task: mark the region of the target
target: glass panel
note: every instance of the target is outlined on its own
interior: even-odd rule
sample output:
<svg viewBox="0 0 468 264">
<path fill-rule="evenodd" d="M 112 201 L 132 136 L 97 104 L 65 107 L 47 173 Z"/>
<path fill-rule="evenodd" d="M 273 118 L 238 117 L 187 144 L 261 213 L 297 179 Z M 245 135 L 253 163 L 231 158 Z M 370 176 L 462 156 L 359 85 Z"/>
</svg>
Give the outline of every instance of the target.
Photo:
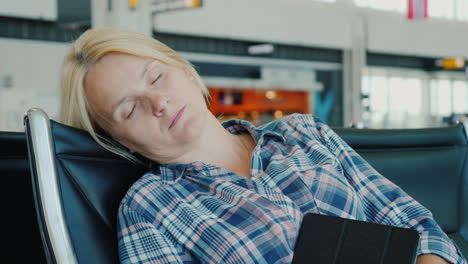
<svg viewBox="0 0 468 264">
<path fill-rule="evenodd" d="M 369 76 L 365 75 L 362 78 L 362 94 L 367 95 L 370 93 L 369 78 Z"/>
<path fill-rule="evenodd" d="M 370 77 L 371 81 L 370 84 L 371 86 L 369 90 L 370 90 L 370 97 L 369 95 L 370 103 L 370 107 L 371 111 L 375 112 L 386 113 L 388 110 L 387 98 L 388 98 L 387 80 L 386 77 L 382 76 L 372 76 Z"/>
<path fill-rule="evenodd" d="M 354 4 L 357 6 L 362 7 L 367 7 L 388 11 L 392 11 L 405 12 L 407 8 L 407 0 L 391 0 L 393 1 L 385 0 L 354 0 Z"/>
<path fill-rule="evenodd" d="M 362 94 L 366 95 L 369 90 L 369 100 L 364 99 L 361 101 L 364 108 L 363 119 L 367 127 L 374 128 L 417 128 L 439 126 L 443 124 L 443 117 L 448 117 L 452 112 L 452 83 L 448 78 L 429 80 L 430 76 L 422 71 L 410 71 L 403 69 L 367 68 L 368 70 L 364 72 L 362 80 Z M 460 96 L 465 95 L 465 100 L 468 92 L 468 82 L 460 82 L 459 87 L 464 86 L 463 95 L 460 91 Z M 463 106 L 467 108 L 468 100 Z M 459 108 L 462 107 L 460 98 Z M 366 105 L 371 106 L 366 109 Z"/>
<path fill-rule="evenodd" d="M 394 1 L 389 1 L 394 3 L 395 9 L 393 10 L 403 13 L 405 13 L 407 10 L 408 5 L 407 0 L 392 0 Z"/>
<path fill-rule="evenodd" d="M 430 83 L 430 113 L 435 116 L 438 115 L 439 111 L 438 112 L 439 107 L 438 94 L 438 81 L 436 80 L 431 80 Z"/>
<path fill-rule="evenodd" d="M 428 2 L 428 13 L 429 17 L 433 17 L 444 18 L 453 19 L 455 16 L 454 12 L 455 10 L 455 0 L 431 0 L 429 1 Z"/>
<path fill-rule="evenodd" d="M 369 5 L 369 0 L 354 0 L 355 5 L 359 7 L 368 7 Z"/>
<path fill-rule="evenodd" d="M 392 128 L 400 127 L 401 128 L 406 128 L 418 126 L 422 119 L 419 115 L 422 107 L 421 81 L 417 79 L 405 79 L 401 77 L 392 77 L 389 81 L 389 95 L 390 105 L 388 114 L 389 120 L 388 126 Z"/>
<path fill-rule="evenodd" d="M 454 113 L 464 113 L 462 114 L 468 113 L 468 86 L 466 81 L 455 81 L 453 85 L 453 107 Z"/>
<path fill-rule="evenodd" d="M 397 77 L 394 77 L 390 78 L 390 111 L 393 112 L 402 112 L 406 111 L 408 98 L 405 93 L 406 88 L 405 85 L 403 78 Z"/>
<path fill-rule="evenodd" d="M 438 87 L 436 95 L 438 99 L 438 114 L 444 116 L 449 116 L 452 112 L 451 97 L 452 99 L 451 82 L 448 80 L 439 80 L 438 83 Z"/>
<path fill-rule="evenodd" d="M 392 10 L 393 8 L 393 1 L 379 0 L 370 0 L 370 7 L 373 8 L 383 10 Z"/>
<path fill-rule="evenodd" d="M 422 81 L 418 79 L 407 79 L 404 84 L 403 86 L 405 87 L 406 94 L 405 98 L 406 108 L 409 114 L 418 114 L 422 112 Z"/>
<path fill-rule="evenodd" d="M 468 0 L 457 0 L 456 5 L 456 16 L 457 20 L 466 21 L 468 21 Z"/>
<path fill-rule="evenodd" d="M 429 17 L 452 19 L 455 19 L 464 21 L 468 21 L 468 0 L 428 0 L 428 13 Z M 354 4 L 359 7 L 365 7 L 388 11 L 394 11 L 404 13 L 407 11 L 408 4 L 408 0 L 353 0 Z M 321 0 L 322 1 L 327 1 L 331 2 L 332 0 Z M 333 0 L 334 2 L 337 0 Z"/>
</svg>

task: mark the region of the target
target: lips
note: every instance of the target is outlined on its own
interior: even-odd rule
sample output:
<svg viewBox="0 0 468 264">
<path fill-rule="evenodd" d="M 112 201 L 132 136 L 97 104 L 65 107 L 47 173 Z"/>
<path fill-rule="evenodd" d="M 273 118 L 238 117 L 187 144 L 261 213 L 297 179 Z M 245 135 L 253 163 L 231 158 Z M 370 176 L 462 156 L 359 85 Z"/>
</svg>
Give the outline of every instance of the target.
<svg viewBox="0 0 468 264">
<path fill-rule="evenodd" d="M 184 111 L 186 106 L 185 106 L 181 108 L 175 116 L 170 125 L 169 128 L 170 129 L 177 124 L 178 121 L 182 115 Z"/>
</svg>

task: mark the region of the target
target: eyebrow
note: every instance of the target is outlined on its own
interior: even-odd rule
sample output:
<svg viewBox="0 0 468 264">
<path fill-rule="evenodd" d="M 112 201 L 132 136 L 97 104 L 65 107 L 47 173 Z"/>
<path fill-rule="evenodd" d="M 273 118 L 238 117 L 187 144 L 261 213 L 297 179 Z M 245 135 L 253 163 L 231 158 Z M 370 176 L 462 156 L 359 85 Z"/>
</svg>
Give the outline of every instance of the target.
<svg viewBox="0 0 468 264">
<path fill-rule="evenodd" d="M 154 61 L 155 60 L 152 60 L 148 61 L 145 65 L 144 69 L 141 74 L 140 79 L 142 79 L 148 71 L 151 68 L 149 67 Z"/>
<path fill-rule="evenodd" d="M 149 60 L 145 65 L 143 70 L 140 76 L 140 79 L 144 79 L 143 78 L 146 74 L 150 68 L 149 66 L 155 61 L 153 60 Z M 119 106 L 128 98 L 126 97 L 124 97 L 118 101 L 112 108 L 112 113 L 114 113 Z"/>
</svg>

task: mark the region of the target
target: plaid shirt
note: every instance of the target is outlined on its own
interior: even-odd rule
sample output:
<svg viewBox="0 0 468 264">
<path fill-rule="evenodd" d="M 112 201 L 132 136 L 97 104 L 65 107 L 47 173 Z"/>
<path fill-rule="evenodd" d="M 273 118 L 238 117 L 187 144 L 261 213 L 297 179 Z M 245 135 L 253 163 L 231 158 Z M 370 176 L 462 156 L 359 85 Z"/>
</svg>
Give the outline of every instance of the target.
<svg viewBox="0 0 468 264">
<path fill-rule="evenodd" d="M 291 263 L 293 256 L 293 251 L 303 216 L 311 212 L 416 229 L 420 234 L 419 254 L 430 253 L 439 255 L 451 263 L 466 263 L 458 249 L 435 222 L 430 212 L 398 187 L 378 173 L 326 125 L 314 116 L 294 114 L 258 127 L 244 120 L 233 120 L 222 123 L 226 130 L 234 134 L 251 133 L 257 144 L 252 155 L 251 180 L 216 166 L 200 162 L 164 165 L 157 171 L 147 173 L 130 188 L 120 205 L 118 216 L 118 234 L 121 263 Z"/>
</svg>

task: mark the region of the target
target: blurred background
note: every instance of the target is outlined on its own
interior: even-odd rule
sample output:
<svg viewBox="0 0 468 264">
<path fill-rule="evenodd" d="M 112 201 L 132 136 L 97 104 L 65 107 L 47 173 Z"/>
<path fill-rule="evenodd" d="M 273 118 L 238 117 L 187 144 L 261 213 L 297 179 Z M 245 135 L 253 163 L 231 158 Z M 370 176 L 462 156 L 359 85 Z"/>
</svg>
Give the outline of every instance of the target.
<svg viewBox="0 0 468 264">
<path fill-rule="evenodd" d="M 246 119 L 258 125 L 294 113 L 308 113 L 316 115 L 331 126 L 348 126 L 372 128 L 414 128 L 443 126 L 466 121 L 468 117 L 468 68 L 466 64 L 468 56 L 468 0 L 223 0 L 17 0 L 0 2 L 0 131 L 23 131 L 22 117 L 30 107 L 39 107 L 45 110 L 51 118 L 57 120 L 60 106 L 59 81 L 62 61 L 71 42 L 87 29 L 94 27 L 120 27 L 139 31 L 152 36 L 178 51 L 196 67 L 211 92 L 213 100 L 210 109 L 221 121 L 236 118 Z"/>
</svg>

